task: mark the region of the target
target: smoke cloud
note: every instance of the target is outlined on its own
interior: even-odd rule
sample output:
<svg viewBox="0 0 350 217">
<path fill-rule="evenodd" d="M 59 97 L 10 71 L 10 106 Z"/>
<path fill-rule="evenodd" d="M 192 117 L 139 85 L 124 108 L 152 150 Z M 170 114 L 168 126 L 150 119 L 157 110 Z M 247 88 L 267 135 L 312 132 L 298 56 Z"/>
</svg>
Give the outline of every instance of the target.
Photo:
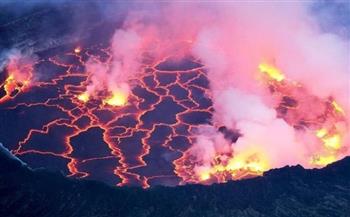
<svg viewBox="0 0 350 217">
<path fill-rule="evenodd" d="M 15 96 L 20 92 L 27 90 L 35 81 L 33 73 L 33 66 L 37 58 L 35 55 L 31 55 L 23 53 L 15 49 L 11 49 L 3 55 L 3 59 L 0 63 L 0 72 L 6 76 L 1 76 L 2 81 L 1 87 L 4 91 L 0 99 L 0 102 L 6 101 Z"/>
<path fill-rule="evenodd" d="M 218 180 L 224 180 L 239 177 L 238 172 L 247 171 L 258 174 L 272 168 L 298 164 L 308 167 L 320 167 L 350 154 L 349 145 L 350 81 L 350 50 L 349 39 L 343 31 L 328 29 L 326 23 L 321 21 L 332 12 L 328 12 L 322 7 L 322 13 L 317 13 L 316 3 L 292 1 L 284 2 L 253 2 L 225 2 L 213 3 L 183 2 L 151 4 L 143 4 L 130 10 L 121 27 L 115 31 L 110 43 L 112 57 L 111 62 L 105 63 L 90 59 L 86 65 L 86 69 L 90 74 L 90 83 L 87 87 L 87 93 L 92 96 L 97 95 L 99 91 L 118 92 L 129 95 L 134 85 L 129 81 L 139 73 L 146 54 L 154 63 L 170 56 L 175 58 L 192 57 L 201 61 L 206 68 L 211 90 L 214 110 L 213 125 L 202 126 L 195 133 L 196 141 L 184 156 L 191 156 L 194 176 L 200 181 L 207 180 L 219 173 L 230 173 L 231 177 L 226 174 Z M 213 126 L 224 126 L 240 135 L 236 142 L 229 141 Z"/>
<path fill-rule="evenodd" d="M 277 3 L 272 1 L 263 3 L 230 3 L 217 6 L 216 10 L 220 11 L 215 22 L 200 31 L 193 47 L 193 52 L 208 68 L 208 75 L 213 93 L 213 100 L 215 111 L 214 117 L 215 121 L 232 129 L 238 129 L 242 135 L 232 147 L 235 156 L 246 152 L 257 153 L 266 157 L 270 168 L 281 167 L 287 165 L 301 164 L 306 167 L 310 167 L 310 160 L 314 153 L 320 153 L 321 147 L 316 145 L 317 141 L 311 135 L 311 131 L 298 131 L 284 120 L 278 116 L 275 110 L 277 106 L 276 98 L 272 97 L 261 79 L 261 73 L 258 68 L 259 64 L 266 62 L 276 65 L 288 79 L 303 87 L 303 93 L 294 93 L 302 101 L 297 109 L 304 109 L 302 118 L 309 117 L 323 112 L 321 103 L 314 102 L 332 97 L 343 108 L 347 126 L 349 119 L 349 40 L 328 32 L 320 31 L 316 18 L 311 16 L 305 4 L 300 2 Z M 201 148 L 208 152 L 212 151 L 211 155 L 216 156 L 221 153 L 197 139 L 194 150 Z M 342 142 L 345 147 L 340 156 L 344 156 L 348 151 L 349 142 L 347 133 L 340 126 L 337 130 L 342 131 Z M 200 152 L 192 151 L 192 155 L 199 156 Z"/>
<path fill-rule="evenodd" d="M 92 96 L 96 94 L 100 91 L 106 90 L 113 93 L 117 91 L 127 95 L 129 94 L 131 88 L 127 82 L 134 76 L 139 73 L 141 62 L 139 54 L 143 52 L 142 41 L 140 37 L 137 33 L 133 31 L 117 30 L 114 35 L 111 41 L 112 56 L 113 58 L 110 64 L 104 63 L 91 59 L 86 63 L 86 69 L 91 75 L 90 85 L 87 86 L 87 93 Z"/>
<path fill-rule="evenodd" d="M 130 12 L 122 30 L 117 30 L 111 42 L 113 53 L 113 61 L 110 71 L 103 66 L 92 65 L 87 69 L 94 72 L 91 89 L 99 88 L 102 79 L 98 76 L 108 77 L 108 88 L 112 90 L 123 85 L 129 92 L 131 88 L 127 81 L 137 73 L 142 61 L 142 54 L 148 52 L 156 60 L 171 56 L 181 58 L 189 55 L 200 60 L 206 67 L 212 93 L 212 99 L 215 111 L 213 121 L 215 126 L 224 126 L 233 131 L 239 132 L 240 136 L 236 142 L 229 141 L 211 125 L 201 127 L 195 134 L 197 142 L 185 153 L 195 158 L 193 172 L 199 177 L 205 173 L 201 180 L 209 179 L 212 173 L 228 171 L 236 176 L 236 169 L 260 172 L 273 168 L 289 165 L 301 164 L 306 167 L 322 166 L 349 154 L 349 139 L 348 130 L 350 106 L 349 69 L 349 39 L 331 31 L 325 31 L 325 25 L 320 26 L 321 15 L 315 17 L 315 11 L 311 12 L 311 4 L 302 2 L 222 2 L 217 4 L 207 3 L 169 3 Z M 280 75 L 280 79 L 267 78 L 259 68 L 260 64 L 265 64 Z M 281 112 L 281 107 L 288 110 Z"/>
</svg>

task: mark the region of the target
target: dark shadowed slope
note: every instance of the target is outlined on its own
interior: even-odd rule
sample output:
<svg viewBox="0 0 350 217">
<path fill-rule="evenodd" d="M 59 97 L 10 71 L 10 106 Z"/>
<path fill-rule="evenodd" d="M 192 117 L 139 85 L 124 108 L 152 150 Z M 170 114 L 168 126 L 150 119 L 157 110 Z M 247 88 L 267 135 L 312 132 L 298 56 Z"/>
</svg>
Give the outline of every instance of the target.
<svg viewBox="0 0 350 217">
<path fill-rule="evenodd" d="M 350 213 L 350 156 L 342 160 L 319 170 L 306 170 L 299 166 L 272 170 L 266 173 L 264 177 L 209 186 L 192 185 L 177 187 L 156 187 L 145 190 L 138 188 L 114 188 L 98 182 L 73 180 L 64 177 L 64 176 L 43 170 L 31 170 L 24 164 L 11 156 L 1 145 L 0 156 L 0 216 L 4 217 L 9 216 L 53 216 L 126 216 L 130 217 L 147 216 L 151 217 L 198 216 L 213 216 L 217 217 L 236 216 L 280 216 L 297 217 L 320 216 L 348 217 Z"/>
</svg>

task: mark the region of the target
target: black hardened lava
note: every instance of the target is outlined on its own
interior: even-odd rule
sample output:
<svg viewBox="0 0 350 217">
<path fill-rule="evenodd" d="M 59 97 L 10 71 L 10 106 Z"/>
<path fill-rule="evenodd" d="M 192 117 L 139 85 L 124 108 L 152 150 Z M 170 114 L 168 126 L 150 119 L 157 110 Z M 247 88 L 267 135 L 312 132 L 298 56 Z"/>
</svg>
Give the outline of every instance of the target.
<svg viewBox="0 0 350 217">
<path fill-rule="evenodd" d="M 299 166 L 282 168 L 269 171 L 264 176 L 240 181 L 232 181 L 225 184 L 215 184 L 210 186 L 192 185 L 173 187 L 152 187 L 145 190 L 133 187 L 111 187 L 99 182 L 69 179 L 60 174 L 49 172 L 45 170 L 33 170 L 24 165 L 19 161 L 13 158 L 2 149 L 0 153 L 0 216 L 53 217 L 59 216 L 80 217 L 100 217 L 104 216 L 139 217 L 143 216 L 162 217 L 184 217 L 201 216 L 205 217 L 218 216 L 226 217 L 263 216 L 314 217 L 318 216 L 337 217 L 347 217 L 350 210 L 350 158 L 346 158 L 321 169 L 306 170 Z"/>
</svg>

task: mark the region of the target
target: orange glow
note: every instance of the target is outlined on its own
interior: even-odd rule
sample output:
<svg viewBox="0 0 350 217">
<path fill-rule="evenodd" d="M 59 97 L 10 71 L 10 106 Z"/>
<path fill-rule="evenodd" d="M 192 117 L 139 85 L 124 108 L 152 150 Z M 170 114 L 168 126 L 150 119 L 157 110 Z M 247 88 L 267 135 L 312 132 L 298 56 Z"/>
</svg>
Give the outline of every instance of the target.
<svg viewBox="0 0 350 217">
<path fill-rule="evenodd" d="M 232 172 L 231 173 L 234 179 L 236 178 L 237 179 L 242 178 L 242 172 L 247 172 L 250 174 L 258 175 L 262 175 L 263 172 L 268 170 L 269 169 L 269 165 L 268 160 L 262 153 L 247 151 L 243 153 L 241 153 L 231 159 L 230 160 L 227 166 L 227 169 Z"/>
<path fill-rule="evenodd" d="M 257 176 L 261 175 L 270 168 L 267 158 L 261 153 L 255 152 L 252 150 L 247 150 L 246 152 L 240 153 L 226 161 L 218 161 L 221 163 L 213 163 L 210 168 L 203 169 L 198 173 L 198 177 L 199 181 L 204 182 L 212 178 L 216 178 L 220 182 L 224 182 L 228 179 L 224 177 L 230 176 L 234 179 L 241 179 L 247 177 L 248 175 Z"/>
<path fill-rule="evenodd" d="M 322 167 L 332 163 L 336 161 L 337 160 L 335 156 L 334 155 L 331 155 L 327 156 L 314 156 L 311 161 L 311 164 Z"/>
<path fill-rule="evenodd" d="M 11 59 L 9 63 L 6 68 L 9 74 L 6 80 L 4 81 L 3 86 L 6 93 L 6 95 L 0 100 L 3 101 L 7 100 L 11 98 L 12 98 L 14 93 L 17 93 L 22 91 L 29 86 L 32 75 L 30 70 L 31 70 L 30 66 L 23 65 L 19 64 L 18 60 L 16 59 Z"/>
<path fill-rule="evenodd" d="M 208 181 L 206 180 L 210 179 L 211 176 L 210 171 L 204 171 L 200 173 L 200 177 L 199 177 L 201 181 Z"/>
<path fill-rule="evenodd" d="M 326 134 L 327 136 L 328 130 L 325 128 L 321 128 L 320 130 L 316 131 L 316 136 L 319 138 L 321 138 L 325 136 Z"/>
<path fill-rule="evenodd" d="M 90 96 L 89 95 L 89 94 L 85 92 L 85 93 L 80 94 L 77 98 L 81 101 L 85 103 L 88 101 L 89 101 Z"/>
<path fill-rule="evenodd" d="M 87 85 L 91 85 L 94 70 L 75 70 L 75 65 L 67 63 L 64 59 L 58 57 L 49 59 L 57 67 L 65 66 L 66 71 L 64 76 L 46 82 L 38 82 L 39 87 L 49 88 L 53 85 L 61 85 L 61 79 L 72 78 L 74 82 L 77 75 L 85 80 L 77 86 L 69 83 L 65 84 L 60 92 L 59 99 L 65 99 L 69 97 L 74 106 L 61 106 L 65 101 L 52 98 L 44 103 L 40 98 L 40 106 L 49 106 L 53 103 L 58 103 L 58 109 L 67 115 L 69 121 L 60 118 L 41 126 L 41 130 L 31 129 L 23 140 L 18 145 L 18 153 L 26 153 L 24 145 L 29 144 L 38 133 L 43 136 L 50 135 L 58 127 L 63 127 L 71 129 L 71 133 L 61 136 L 67 151 L 56 156 L 71 160 L 66 167 L 73 177 L 84 177 L 90 173 L 80 171 L 85 161 L 74 157 L 75 146 L 71 144 L 71 139 L 97 126 L 104 131 L 102 140 L 112 152 L 105 157 L 119 159 L 121 165 L 113 168 L 112 173 L 121 179 L 119 186 L 127 185 L 136 181 L 147 187 L 151 178 L 132 172 L 134 168 L 147 166 L 147 155 L 152 153 L 153 137 L 164 129 L 170 129 L 169 134 L 166 138 L 159 137 L 159 143 L 170 150 L 179 152 L 182 156 L 174 161 L 175 173 L 182 179 L 182 183 L 202 183 L 223 182 L 257 176 L 261 176 L 266 171 L 275 167 L 279 160 L 283 160 L 284 155 L 271 158 L 271 150 L 260 150 L 258 140 L 247 140 L 257 142 L 253 148 L 249 145 L 242 147 L 230 143 L 230 149 L 218 149 L 207 159 L 203 160 L 195 157 L 204 154 L 189 151 L 195 140 L 196 124 L 188 123 L 183 116 L 195 111 L 213 114 L 213 106 L 204 106 L 192 96 L 192 86 L 210 95 L 210 89 L 191 84 L 191 76 L 182 78 L 182 71 L 176 72 L 176 79 L 165 85 L 158 78 L 158 70 L 152 65 L 146 65 L 150 72 L 138 75 L 130 80 L 158 99 L 149 103 L 145 97 L 147 104 L 143 104 L 144 97 L 131 93 L 128 84 L 126 88 L 119 82 L 110 88 L 108 79 L 101 79 L 100 85 L 90 89 Z M 276 102 L 276 108 L 281 105 L 287 112 L 278 116 L 291 126 L 295 128 L 298 135 L 306 132 L 313 152 L 302 155 L 302 166 L 321 167 L 340 159 L 347 145 L 348 122 L 342 115 L 347 107 L 342 108 L 330 97 L 320 98 L 309 93 L 303 84 L 291 80 L 272 64 L 261 63 L 258 68 L 260 76 L 264 79 L 263 85 L 275 88 L 271 93 L 271 105 Z M 163 102 L 169 96 L 178 105 L 185 108 L 184 112 L 177 113 L 173 124 L 165 124 L 161 122 L 150 125 L 143 117 Z M 31 82 L 36 85 L 30 74 L 17 64 L 13 64 L 8 77 L 3 85 L 7 95 L 11 96 L 20 91 Z M 75 47 L 71 49 L 66 55 L 74 55 L 81 65 L 86 66 L 87 62 L 84 58 L 79 58 L 88 48 Z M 143 134 L 140 144 L 130 147 L 135 149 L 134 155 L 129 156 L 128 150 L 124 149 L 130 142 L 129 138 L 136 137 L 139 132 Z M 113 59 L 110 53 L 111 49 L 104 49 L 99 52 L 90 52 L 102 56 L 95 61 L 99 62 L 107 57 L 108 62 L 100 62 L 107 67 Z M 178 85 L 189 93 L 185 99 L 172 96 L 171 88 Z M 177 142 L 172 143 L 173 138 L 185 136 L 188 141 L 184 146 L 178 149 Z M 296 101 L 295 106 L 281 100 L 282 96 Z M 194 70 L 195 78 L 206 75 L 202 70 Z M 111 120 L 105 119 L 104 111 L 111 111 Z M 124 124 L 130 118 L 136 121 L 138 125 Z M 278 132 L 269 130 L 271 136 L 284 136 Z M 214 128 L 223 124 L 213 119 Z M 215 140 L 215 145 L 220 146 L 221 140 Z M 27 105 L 36 106 L 38 102 L 34 102 Z M 128 108 L 121 107 L 129 104 L 134 104 Z M 96 157 L 96 159 L 104 159 L 104 157 Z"/>
<path fill-rule="evenodd" d="M 74 50 L 75 53 L 77 54 L 81 52 L 81 48 L 80 47 L 76 47 Z"/>
<path fill-rule="evenodd" d="M 112 106 L 122 106 L 126 105 L 128 96 L 127 94 L 120 91 L 117 91 L 113 92 L 112 96 L 111 96 L 105 100 L 104 99 L 104 103 L 109 105 Z"/>
<path fill-rule="evenodd" d="M 267 74 L 270 78 L 279 82 L 285 79 L 285 77 L 279 69 L 272 65 L 266 63 L 263 63 L 259 64 L 259 70 L 262 72 Z"/>
<path fill-rule="evenodd" d="M 329 149 L 337 150 L 341 148 L 342 146 L 341 142 L 341 138 L 340 134 L 336 133 L 329 132 L 326 128 L 319 129 L 321 130 L 316 131 L 316 136 L 322 140 L 323 146 Z"/>
<path fill-rule="evenodd" d="M 16 82 L 14 77 L 11 73 L 8 78 L 5 80 L 4 87 L 6 94 L 9 95 L 16 89 Z"/>
<path fill-rule="evenodd" d="M 346 122 L 338 117 L 337 113 L 344 115 L 344 109 L 335 101 L 331 101 L 313 96 L 306 91 L 302 85 L 294 81 L 287 80 L 284 74 L 278 68 L 269 64 L 263 63 L 259 65 L 259 70 L 268 78 L 268 84 L 273 86 L 277 101 L 279 102 L 278 106 L 283 106 L 288 112 L 279 114 L 290 126 L 298 126 L 301 120 L 307 120 L 306 124 L 302 124 L 303 129 L 309 131 L 314 134 L 317 139 L 317 151 L 308 155 L 308 166 L 315 167 L 323 167 L 338 160 L 342 154 L 345 139 L 344 128 Z M 201 182 L 205 183 L 218 182 L 224 182 L 230 179 L 236 180 L 249 177 L 262 175 L 266 171 L 274 167 L 271 163 L 269 156 L 264 154 L 266 150 L 248 149 L 232 151 L 234 153 L 218 154 L 210 161 L 210 166 L 206 165 L 204 170 L 201 166 L 196 172 L 196 177 L 194 181 L 190 173 L 184 175 L 185 180 L 189 182 Z M 286 97 L 295 100 L 297 105 L 289 107 L 285 101 L 280 99 Z M 310 102 L 315 103 L 310 106 Z M 317 129 L 314 133 L 312 129 Z M 314 111 L 318 109 L 318 113 Z M 331 104 L 331 109 L 328 108 Z M 310 110 L 313 106 L 314 109 Z M 201 162 L 198 162 L 200 166 Z"/>
<path fill-rule="evenodd" d="M 322 140 L 324 144 L 324 146 L 331 149 L 336 149 L 334 150 L 340 149 L 342 145 L 341 144 L 341 140 L 340 135 L 336 134 L 334 135 L 332 135 L 328 137 L 323 138 Z"/>
<path fill-rule="evenodd" d="M 343 109 L 336 101 L 332 101 L 332 103 L 331 103 L 333 107 L 335 110 L 336 111 L 339 113 L 343 114 L 344 116 L 345 113 Z"/>
</svg>

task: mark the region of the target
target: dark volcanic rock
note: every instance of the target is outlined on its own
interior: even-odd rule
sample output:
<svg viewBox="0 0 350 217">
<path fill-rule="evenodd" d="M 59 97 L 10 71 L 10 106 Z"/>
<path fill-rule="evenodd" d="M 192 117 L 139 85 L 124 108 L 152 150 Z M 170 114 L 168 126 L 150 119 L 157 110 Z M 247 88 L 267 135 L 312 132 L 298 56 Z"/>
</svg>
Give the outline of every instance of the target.
<svg viewBox="0 0 350 217">
<path fill-rule="evenodd" d="M 150 216 L 154 217 L 197 216 L 214 217 L 251 216 L 263 216 L 270 217 L 275 216 L 302 217 L 321 216 L 348 217 L 350 212 L 350 158 L 348 157 L 340 161 L 321 169 L 306 170 L 299 166 L 282 168 L 269 171 L 262 177 L 222 184 L 216 184 L 209 186 L 193 185 L 174 187 L 156 187 L 145 190 L 138 188 L 114 188 L 98 182 L 90 181 L 83 181 L 68 179 L 61 175 L 43 170 L 31 170 L 1 147 L 0 154 L 0 216 L 4 217 L 11 216 L 48 216 L 52 217 L 57 216 L 123 216 L 127 217 Z"/>
<path fill-rule="evenodd" d="M 125 15 L 123 11 L 118 10 L 118 5 L 115 6 L 116 9 L 113 14 L 114 19 L 106 19 L 105 11 L 98 7 L 97 1 L 81 1 L 77 4 L 73 2 L 65 1 L 60 4 L 52 4 L 39 1 L 25 3 L 15 0 L 6 4 L 0 4 L 0 8 L 2 15 L 0 18 L 0 31 L 1 35 L 0 40 L 0 54 L 14 48 L 26 53 L 35 53 L 40 55 L 41 52 L 56 48 L 63 45 L 78 43 L 83 44 L 83 41 L 95 40 L 98 37 L 111 37 L 114 31 L 115 27 L 120 25 Z M 95 32 L 104 32 L 103 36 L 96 36 Z M 24 7 L 27 3 L 29 7 Z"/>
<path fill-rule="evenodd" d="M 155 67 L 157 70 L 164 71 L 181 71 L 192 70 L 197 68 L 201 68 L 203 66 L 199 63 L 195 62 L 189 60 L 189 58 L 184 58 L 179 60 L 177 59 L 172 59 L 170 58 L 165 61 L 160 63 Z"/>
</svg>

